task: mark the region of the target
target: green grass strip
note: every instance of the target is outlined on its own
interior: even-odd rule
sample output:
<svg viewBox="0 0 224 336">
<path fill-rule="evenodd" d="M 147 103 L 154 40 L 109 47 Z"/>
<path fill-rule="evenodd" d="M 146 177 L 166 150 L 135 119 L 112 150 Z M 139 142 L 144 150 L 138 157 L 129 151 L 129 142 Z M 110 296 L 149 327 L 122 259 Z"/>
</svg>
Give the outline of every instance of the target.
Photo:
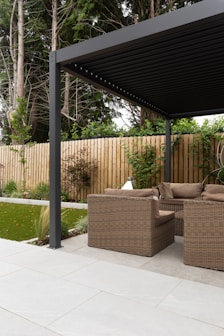
<svg viewBox="0 0 224 336">
<path fill-rule="evenodd" d="M 21 204 L 7 203 L 0 202 L 0 238 L 19 241 L 31 239 L 36 237 L 35 224 L 34 226 L 35 219 L 39 219 L 40 211 L 42 206 L 34 205 Z M 64 209 L 66 210 L 63 216 L 63 220 L 67 225 L 69 230 L 75 227 L 76 223 L 79 219 L 87 214 L 87 210 L 79 209 L 72 209 Z"/>
</svg>

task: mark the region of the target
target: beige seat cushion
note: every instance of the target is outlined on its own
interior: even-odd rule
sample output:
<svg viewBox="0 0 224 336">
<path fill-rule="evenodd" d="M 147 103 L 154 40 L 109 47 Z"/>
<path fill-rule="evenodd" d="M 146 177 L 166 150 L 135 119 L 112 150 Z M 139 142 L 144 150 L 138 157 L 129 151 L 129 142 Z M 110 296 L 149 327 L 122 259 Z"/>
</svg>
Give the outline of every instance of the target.
<svg viewBox="0 0 224 336">
<path fill-rule="evenodd" d="M 174 219 L 175 213 L 173 211 L 169 211 L 159 210 L 159 218 L 156 218 L 155 221 L 155 225 L 158 226 L 163 224 L 170 220 Z"/>
<path fill-rule="evenodd" d="M 204 200 L 215 201 L 224 202 L 224 193 L 213 193 L 203 192 L 202 195 L 202 199 Z"/>
</svg>

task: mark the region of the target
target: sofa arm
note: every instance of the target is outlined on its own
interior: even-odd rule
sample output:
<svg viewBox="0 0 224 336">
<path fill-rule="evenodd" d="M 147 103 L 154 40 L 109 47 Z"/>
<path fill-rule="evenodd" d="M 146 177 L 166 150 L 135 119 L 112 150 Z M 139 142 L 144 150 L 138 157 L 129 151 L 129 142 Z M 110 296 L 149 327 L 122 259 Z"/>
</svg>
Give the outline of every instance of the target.
<svg viewBox="0 0 224 336">
<path fill-rule="evenodd" d="M 215 269 L 224 270 L 224 202 L 202 201 L 186 201 L 184 204 L 184 255 L 184 263 L 191 265 Z"/>
</svg>

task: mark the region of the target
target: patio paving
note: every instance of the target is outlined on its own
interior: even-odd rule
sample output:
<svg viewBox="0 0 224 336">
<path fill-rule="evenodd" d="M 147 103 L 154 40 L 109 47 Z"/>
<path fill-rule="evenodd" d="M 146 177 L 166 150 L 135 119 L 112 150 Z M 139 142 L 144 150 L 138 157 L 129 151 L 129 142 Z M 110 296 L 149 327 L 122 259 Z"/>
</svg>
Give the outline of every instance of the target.
<svg viewBox="0 0 224 336">
<path fill-rule="evenodd" d="M 91 248 L 87 246 L 87 234 L 62 241 L 62 249 L 54 250 L 44 247 L 39 247 L 23 243 L 0 239 L 0 323 L 2 336 L 60 336 L 113 336 L 144 336 L 148 335 L 159 336 L 213 336 L 224 335 L 224 272 L 210 270 L 183 265 L 183 238 L 176 237 L 176 242 L 155 256 L 150 258 Z"/>
</svg>

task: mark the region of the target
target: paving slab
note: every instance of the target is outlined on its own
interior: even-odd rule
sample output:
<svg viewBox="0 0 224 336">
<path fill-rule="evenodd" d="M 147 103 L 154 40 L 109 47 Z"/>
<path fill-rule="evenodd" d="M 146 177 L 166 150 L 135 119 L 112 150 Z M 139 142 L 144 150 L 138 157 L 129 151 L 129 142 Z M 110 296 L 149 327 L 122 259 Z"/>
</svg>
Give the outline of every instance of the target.
<svg viewBox="0 0 224 336">
<path fill-rule="evenodd" d="M 182 252 L 183 240 L 179 239 L 175 243 L 152 258 L 128 255 L 116 252 L 94 249 L 87 246 L 87 235 L 75 237 L 63 242 L 64 247 L 56 250 L 45 247 L 38 247 L 34 245 L 0 239 L 0 316 L 1 336 L 110 336 L 180 336 L 224 336 L 224 301 L 223 272 L 188 267 L 182 263 Z M 192 280 L 192 275 L 198 279 Z M 202 278 L 207 273 L 207 279 Z M 195 269 L 195 274 L 190 270 Z"/>
</svg>

